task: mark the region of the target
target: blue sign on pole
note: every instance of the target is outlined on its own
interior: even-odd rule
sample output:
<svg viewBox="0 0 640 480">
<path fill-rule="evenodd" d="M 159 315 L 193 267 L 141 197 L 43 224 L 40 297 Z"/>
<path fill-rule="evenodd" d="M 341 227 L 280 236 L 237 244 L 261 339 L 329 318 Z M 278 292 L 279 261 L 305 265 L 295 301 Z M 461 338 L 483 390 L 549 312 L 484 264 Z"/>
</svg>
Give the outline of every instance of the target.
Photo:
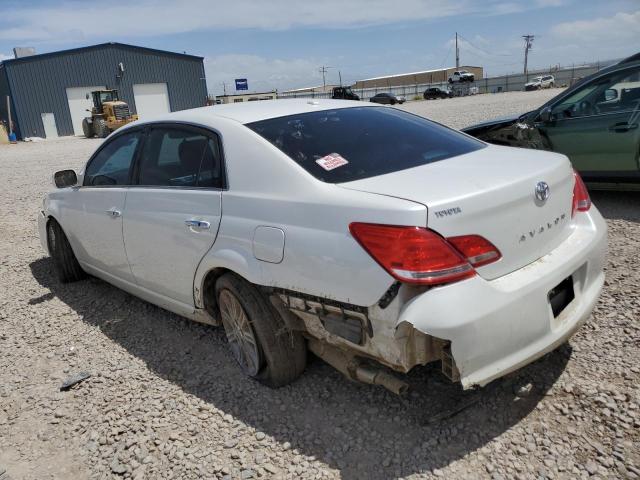
<svg viewBox="0 0 640 480">
<path fill-rule="evenodd" d="M 243 79 L 235 79 L 235 83 L 236 89 L 237 91 L 244 90 L 248 90 L 248 82 L 246 78 L 241 78 Z"/>
</svg>

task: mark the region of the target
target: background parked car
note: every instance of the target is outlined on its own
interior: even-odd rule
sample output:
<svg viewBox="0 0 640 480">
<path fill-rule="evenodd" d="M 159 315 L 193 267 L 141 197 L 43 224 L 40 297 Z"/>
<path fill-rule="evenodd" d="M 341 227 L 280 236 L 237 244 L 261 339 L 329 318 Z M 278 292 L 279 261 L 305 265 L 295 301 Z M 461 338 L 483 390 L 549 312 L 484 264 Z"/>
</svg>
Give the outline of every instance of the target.
<svg viewBox="0 0 640 480">
<path fill-rule="evenodd" d="M 536 77 L 531 81 L 525 84 L 525 91 L 538 90 L 544 88 L 553 88 L 555 85 L 555 79 L 553 75 L 547 75 L 545 76 L 540 76 Z"/>
<path fill-rule="evenodd" d="M 461 71 L 456 71 L 449 77 L 448 82 L 450 83 L 454 83 L 473 82 L 475 79 L 475 75 L 472 73 L 465 70 L 459 70 Z"/>
<path fill-rule="evenodd" d="M 640 53 L 633 56 L 583 79 L 535 110 L 515 117 L 488 122 L 463 129 L 464 132 L 491 143 L 505 145 L 555 151 L 567 155 L 586 181 L 613 184 L 640 183 L 640 167 L 637 154 L 640 150 Z"/>
<path fill-rule="evenodd" d="M 334 87 L 332 90 L 332 99 L 358 100 L 360 100 L 360 97 L 352 91 L 351 87 L 347 86 L 345 87 L 341 86 L 339 87 Z"/>
<path fill-rule="evenodd" d="M 432 99 L 438 99 L 451 98 L 454 96 L 452 91 L 446 88 L 440 87 L 430 87 L 425 90 L 423 96 L 425 100 Z"/>
<path fill-rule="evenodd" d="M 390 93 L 379 93 L 370 98 L 370 102 L 382 104 L 391 104 L 391 105 L 404 103 L 406 101 L 405 97 L 400 96 L 396 96 Z"/>
</svg>

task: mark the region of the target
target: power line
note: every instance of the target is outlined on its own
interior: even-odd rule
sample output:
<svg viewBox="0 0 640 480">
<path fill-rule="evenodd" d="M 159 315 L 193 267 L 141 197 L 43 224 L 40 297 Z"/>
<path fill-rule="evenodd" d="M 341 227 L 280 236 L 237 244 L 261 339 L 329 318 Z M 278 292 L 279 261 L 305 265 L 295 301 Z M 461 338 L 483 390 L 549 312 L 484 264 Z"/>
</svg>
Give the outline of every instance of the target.
<svg viewBox="0 0 640 480">
<path fill-rule="evenodd" d="M 441 67 L 443 67 L 450 54 L 453 47 L 453 45 L 450 45 L 449 49 L 446 55 L 441 63 Z"/>
<path fill-rule="evenodd" d="M 512 54 L 506 54 L 492 53 L 485 50 L 475 45 L 469 40 L 461 35 L 458 34 L 459 37 L 466 42 L 469 46 L 482 53 L 489 56 L 500 57 L 510 57 L 515 56 Z"/>
</svg>

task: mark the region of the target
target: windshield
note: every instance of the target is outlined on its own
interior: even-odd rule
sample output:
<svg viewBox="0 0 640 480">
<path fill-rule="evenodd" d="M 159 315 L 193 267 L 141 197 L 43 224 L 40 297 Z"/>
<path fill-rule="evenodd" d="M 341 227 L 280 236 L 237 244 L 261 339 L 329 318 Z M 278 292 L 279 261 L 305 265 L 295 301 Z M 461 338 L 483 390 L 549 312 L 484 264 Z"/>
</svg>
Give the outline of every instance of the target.
<svg viewBox="0 0 640 480">
<path fill-rule="evenodd" d="M 118 95 L 116 91 L 109 91 L 105 92 L 100 92 L 99 95 L 100 103 L 115 101 L 118 101 Z"/>
<path fill-rule="evenodd" d="M 266 139 L 319 180 L 330 183 L 341 183 L 385 174 L 427 164 L 474 151 L 485 147 L 484 143 L 421 117 L 397 109 L 382 107 L 353 107 L 292 115 L 250 123 L 245 125 Z"/>
</svg>

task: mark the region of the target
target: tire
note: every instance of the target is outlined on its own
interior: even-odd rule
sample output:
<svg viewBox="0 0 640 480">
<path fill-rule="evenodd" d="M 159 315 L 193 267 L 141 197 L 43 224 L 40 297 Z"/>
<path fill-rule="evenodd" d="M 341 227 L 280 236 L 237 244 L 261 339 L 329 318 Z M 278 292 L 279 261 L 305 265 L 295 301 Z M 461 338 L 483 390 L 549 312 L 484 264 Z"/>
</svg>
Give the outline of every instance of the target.
<svg viewBox="0 0 640 480">
<path fill-rule="evenodd" d="M 266 296 L 254 286 L 231 272 L 218 278 L 215 290 L 222 321 L 233 356 L 245 374 L 272 388 L 276 388 L 289 384 L 298 378 L 305 369 L 307 352 L 305 340 L 299 332 L 292 331 L 287 328 L 284 321 Z M 238 345 L 244 342 L 244 346 L 255 352 L 242 354 L 243 346 Z M 248 322 L 234 320 L 234 316 L 240 317 L 243 313 Z M 241 326 L 243 340 L 238 341 L 238 326 Z M 253 333 L 254 345 L 246 338 Z M 246 360 L 254 355 L 257 360 L 253 366 L 253 360 Z M 237 302 L 234 311 L 233 302 Z M 238 304 L 241 312 L 237 310 Z"/>
<path fill-rule="evenodd" d="M 105 120 L 100 118 L 99 118 L 95 120 L 94 119 L 93 125 L 95 133 L 95 135 L 99 138 L 105 138 L 110 134 L 109 129 Z"/>
<path fill-rule="evenodd" d="M 89 118 L 84 118 L 82 122 L 82 126 L 83 132 L 86 138 L 92 138 L 95 136 L 95 132 L 94 132 L 92 123 Z"/>
<path fill-rule="evenodd" d="M 54 262 L 54 267 L 58 278 L 61 283 L 68 283 L 77 281 L 83 279 L 86 275 L 80 266 L 74 253 L 64 232 L 56 220 L 50 219 L 47 225 L 47 242 L 50 254 Z"/>
</svg>

